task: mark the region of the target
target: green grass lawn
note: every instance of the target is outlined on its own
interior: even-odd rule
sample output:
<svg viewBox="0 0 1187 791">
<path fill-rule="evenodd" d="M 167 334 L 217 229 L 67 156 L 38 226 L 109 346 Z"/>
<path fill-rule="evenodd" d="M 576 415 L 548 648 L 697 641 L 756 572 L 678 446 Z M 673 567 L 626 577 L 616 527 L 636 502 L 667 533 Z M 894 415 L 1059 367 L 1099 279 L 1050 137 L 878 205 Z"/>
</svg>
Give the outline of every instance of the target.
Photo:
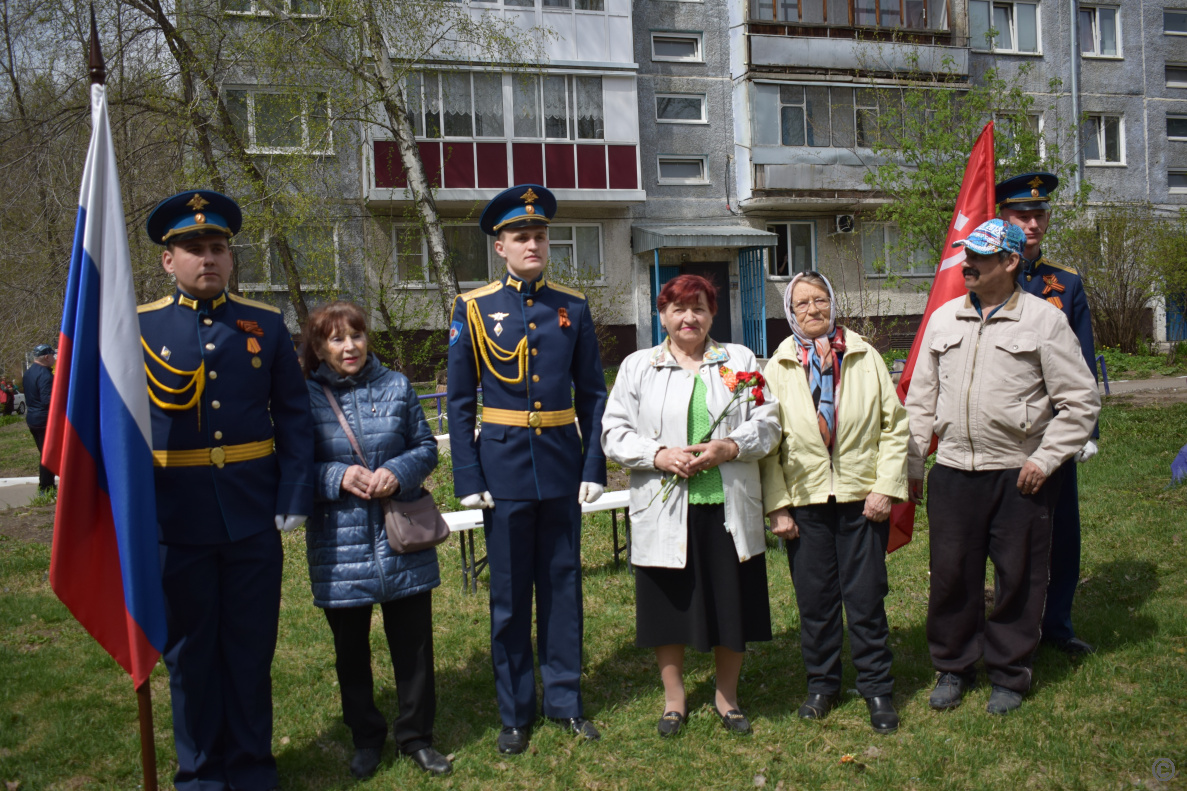
<svg viewBox="0 0 1187 791">
<path fill-rule="evenodd" d="M 740 696 L 755 725 L 752 737 L 730 737 L 713 716 L 711 658 L 692 653 L 686 669 L 691 718 L 680 737 L 662 741 L 654 731 L 663 700 L 652 654 L 634 647 L 633 578 L 611 561 L 609 516 L 587 520 L 584 531 L 586 661 L 584 687 L 586 711 L 604 733 L 598 744 L 579 744 L 548 724 L 537 728 L 529 754 L 501 757 L 493 749 L 498 723 L 490 661 L 485 583 L 477 596 L 463 596 L 456 538 L 440 548 L 443 583 L 434 596 L 438 706 L 436 746 L 456 759 L 454 775 L 436 780 L 423 775 L 388 744 L 380 774 L 361 784 L 349 777 L 350 735 L 341 722 L 329 628 L 310 601 L 302 535 L 287 536 L 284 597 L 274 674 L 275 748 L 285 791 L 352 788 L 663 789 L 1099 789 L 1184 787 L 1181 779 L 1160 784 L 1152 778 L 1151 763 L 1165 757 L 1187 772 L 1187 487 L 1167 488 L 1169 462 L 1187 440 L 1187 404 L 1146 408 L 1107 405 L 1101 418 L 1102 454 L 1081 469 L 1084 540 L 1083 582 L 1074 611 L 1079 634 L 1100 648 L 1096 655 L 1075 661 L 1043 648 L 1036 659 L 1034 688 L 1021 710 L 1005 718 L 986 715 L 984 685 L 953 712 L 937 713 L 926 706 L 933 679 L 924 632 L 928 583 L 927 524 L 921 510 L 914 543 L 890 556 L 889 615 L 902 728 L 893 736 L 878 736 L 869 729 L 864 702 L 851 692 L 823 724 L 801 722 L 794 713 L 806 693 L 793 592 L 782 551 L 767 552 L 775 640 L 754 646 L 744 665 Z M 140 782 L 135 698 L 129 680 L 68 614 L 47 585 L 49 546 L 8 539 L 0 542 L 0 780 L 31 789 L 134 789 Z M 174 768 L 166 674 L 162 666 L 153 676 L 158 769 L 164 788 Z M 397 701 L 380 628 L 372 631 L 378 699 L 384 712 L 393 712 Z M 847 668 L 843 689 L 853 689 L 853 671 Z"/>
</svg>

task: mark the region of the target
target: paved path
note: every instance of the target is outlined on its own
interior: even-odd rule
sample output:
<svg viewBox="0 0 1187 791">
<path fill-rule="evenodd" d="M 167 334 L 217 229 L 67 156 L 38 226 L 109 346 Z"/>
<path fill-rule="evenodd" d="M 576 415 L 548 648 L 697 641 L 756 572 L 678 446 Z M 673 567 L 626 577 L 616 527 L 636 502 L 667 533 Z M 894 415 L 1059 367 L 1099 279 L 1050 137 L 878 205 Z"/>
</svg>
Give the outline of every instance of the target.
<svg viewBox="0 0 1187 791">
<path fill-rule="evenodd" d="M 37 493 L 37 480 L 35 476 L 30 482 L 19 479 L 0 479 L 0 510 L 12 507 L 26 506 Z M 12 481 L 18 481 L 15 483 L 6 483 Z"/>
<path fill-rule="evenodd" d="M 1110 394 L 1114 395 L 1128 393 L 1169 389 L 1187 388 L 1187 377 L 1168 377 L 1164 378 L 1110 381 Z M 1100 385 L 1100 393 L 1104 394 L 1103 381 Z"/>
</svg>

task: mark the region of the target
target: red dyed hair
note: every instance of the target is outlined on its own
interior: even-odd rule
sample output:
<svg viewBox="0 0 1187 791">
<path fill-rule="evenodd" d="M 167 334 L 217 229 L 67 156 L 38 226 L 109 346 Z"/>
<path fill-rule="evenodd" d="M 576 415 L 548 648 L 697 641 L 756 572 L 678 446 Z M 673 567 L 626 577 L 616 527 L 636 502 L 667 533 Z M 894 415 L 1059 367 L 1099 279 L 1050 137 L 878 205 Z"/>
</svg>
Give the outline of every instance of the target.
<svg viewBox="0 0 1187 791">
<path fill-rule="evenodd" d="M 710 280 L 698 275 L 684 274 L 667 281 L 663 286 L 657 299 L 657 311 L 662 312 L 669 303 L 695 305 L 698 301 L 698 294 L 703 293 L 706 298 L 706 302 L 711 315 L 716 315 L 717 309 L 717 297 L 718 289 Z"/>
<path fill-rule="evenodd" d="M 365 315 L 362 309 L 353 303 L 339 300 L 332 302 L 313 311 L 308 317 L 304 333 L 304 347 L 301 361 L 307 377 L 318 368 L 321 362 L 317 356 L 317 351 L 324 347 L 327 340 L 333 333 L 341 328 L 366 333 L 367 329 Z"/>
</svg>

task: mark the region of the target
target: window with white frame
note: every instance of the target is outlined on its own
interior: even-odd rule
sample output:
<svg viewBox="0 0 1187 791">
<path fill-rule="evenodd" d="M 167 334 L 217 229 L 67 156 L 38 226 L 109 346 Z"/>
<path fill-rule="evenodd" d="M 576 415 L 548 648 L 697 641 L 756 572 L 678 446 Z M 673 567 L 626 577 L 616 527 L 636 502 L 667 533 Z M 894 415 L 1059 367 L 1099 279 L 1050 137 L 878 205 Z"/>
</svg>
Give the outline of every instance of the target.
<svg viewBox="0 0 1187 791">
<path fill-rule="evenodd" d="M 1038 4 L 1034 2 L 1000 2 L 988 0 L 969 0 L 970 46 L 976 50 L 989 50 L 1008 53 L 1027 53 L 1038 54 L 1040 50 L 1040 36 Z M 991 30 L 995 35 L 989 37 Z"/>
<path fill-rule="evenodd" d="M 1187 35 L 1187 9 L 1181 10 L 1164 9 L 1164 33 L 1176 35 Z"/>
<path fill-rule="evenodd" d="M 276 0 L 275 7 L 279 7 L 284 13 L 294 17 L 318 17 L 324 14 L 322 3 L 318 0 Z M 222 9 L 229 14 L 235 14 L 265 16 L 271 16 L 272 12 L 267 5 L 259 0 L 222 0 Z"/>
<path fill-rule="evenodd" d="M 851 0 L 802 0 L 749 0 L 750 18 L 756 21 L 777 21 L 808 25 L 846 26 L 850 24 L 850 5 L 853 12 L 854 26 L 917 30 L 946 30 L 948 26 L 947 0 Z"/>
<path fill-rule="evenodd" d="M 652 60 L 657 61 L 692 62 L 703 62 L 703 34 L 696 32 L 691 33 L 659 32 L 652 31 L 651 36 Z"/>
<path fill-rule="evenodd" d="M 1170 192 L 1179 193 L 1187 193 L 1187 170 L 1172 170 L 1168 172 L 1168 188 Z"/>
<path fill-rule="evenodd" d="M 1043 124 L 1043 118 L 1041 114 L 995 113 L 994 118 L 996 139 L 1004 142 L 1010 155 L 1017 156 L 1023 153 L 1021 149 L 1024 141 L 1037 140 L 1037 152 L 1041 159 L 1045 153 L 1045 148 L 1042 136 Z"/>
<path fill-rule="evenodd" d="M 233 124 L 245 141 L 249 153 L 294 153 L 329 154 L 333 152 L 330 119 L 329 95 L 324 92 L 289 92 L 239 89 L 223 89 L 222 96 Z"/>
<path fill-rule="evenodd" d="M 878 277 L 891 275 L 908 276 L 930 276 L 934 274 L 935 266 L 926 252 L 921 249 L 907 254 L 901 249 L 899 228 L 894 223 L 867 222 L 863 221 L 860 226 L 860 237 L 864 270 L 867 276 Z"/>
<path fill-rule="evenodd" d="M 1079 12 L 1079 30 L 1081 54 L 1086 56 L 1121 57 L 1119 22 L 1119 9 L 1115 7 L 1098 6 L 1100 7 L 1081 6 Z"/>
<path fill-rule="evenodd" d="M 1167 131 L 1167 136 L 1169 140 L 1187 140 L 1187 116 L 1176 116 L 1168 115 L 1166 119 Z"/>
<path fill-rule="evenodd" d="M 1085 119 L 1082 130 L 1085 164 L 1091 165 L 1112 164 L 1124 164 L 1123 120 L 1120 116 L 1102 115 L 1088 115 Z"/>
<path fill-rule="evenodd" d="M 332 225 L 303 225 L 287 231 L 284 235 L 300 277 L 302 290 L 334 289 L 338 286 L 337 228 Z M 233 247 L 240 289 L 249 292 L 272 291 L 286 291 L 289 287 L 287 273 L 281 258 L 276 238 L 270 234 L 254 237 L 250 234 L 236 235 Z"/>
<path fill-rule="evenodd" d="M 655 98 L 656 104 L 656 122 L 661 123 L 686 124 L 707 123 L 705 94 L 657 93 Z"/>
<path fill-rule="evenodd" d="M 855 146 L 870 147 L 879 134 L 890 130 L 880 129 L 892 104 L 900 98 L 894 90 L 856 89 L 852 87 L 764 83 L 753 83 L 752 106 L 753 145 L 788 145 L 851 148 Z"/>
<path fill-rule="evenodd" d="M 829 88 L 824 86 L 806 86 L 794 84 L 779 85 L 779 105 L 780 143 L 785 146 L 827 146 L 831 144 L 830 125 Z"/>
<path fill-rule="evenodd" d="M 500 138 L 505 137 L 503 103 L 503 81 L 501 73 L 457 72 L 426 72 L 409 74 L 406 81 L 406 90 L 409 114 L 418 137 L 436 138 L 447 137 L 480 138 Z"/>
<path fill-rule="evenodd" d="M 602 77 L 598 76 L 552 75 L 512 75 L 513 119 L 513 133 L 516 138 L 541 139 L 577 139 L 600 140 L 605 138 Z"/>
<path fill-rule="evenodd" d="M 815 238 L 813 222 L 781 222 L 767 224 L 767 231 L 776 234 L 778 238 L 774 247 L 768 248 L 768 278 L 773 279 L 789 279 L 796 274 L 815 270 Z"/>
<path fill-rule="evenodd" d="M 579 282 L 584 283 L 601 280 L 603 275 L 603 260 L 601 246 L 601 226 L 596 224 L 565 224 L 549 226 L 549 251 L 548 276 L 567 283 Z"/>
<path fill-rule="evenodd" d="M 1177 64 L 1167 64 L 1165 67 L 1165 74 L 1167 87 L 1173 87 L 1178 88 L 1187 87 L 1187 65 Z"/>
<path fill-rule="evenodd" d="M 657 155 L 658 183 L 662 185 L 701 184 L 708 184 L 707 167 L 707 156 Z"/>
<path fill-rule="evenodd" d="M 605 0 L 542 0 L 542 8 L 547 9 L 574 9 L 580 11 L 604 11 Z M 535 0 L 501 0 L 501 4 L 508 7 L 522 7 L 531 8 L 535 6 Z M 469 0 L 471 2 L 494 6 L 500 4 L 500 0 Z"/>
</svg>

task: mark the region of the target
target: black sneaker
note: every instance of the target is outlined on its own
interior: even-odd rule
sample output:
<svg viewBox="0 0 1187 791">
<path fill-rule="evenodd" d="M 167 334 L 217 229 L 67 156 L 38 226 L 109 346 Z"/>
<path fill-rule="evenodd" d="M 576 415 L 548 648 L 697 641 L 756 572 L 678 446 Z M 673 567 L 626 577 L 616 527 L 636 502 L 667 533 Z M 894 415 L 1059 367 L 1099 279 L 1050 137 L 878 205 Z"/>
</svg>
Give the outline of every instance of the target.
<svg viewBox="0 0 1187 791">
<path fill-rule="evenodd" d="M 973 686 L 965 677 L 955 673 L 941 673 L 929 698 L 929 705 L 935 710 L 945 710 L 955 708 L 961 704 L 964 693 Z"/>
<path fill-rule="evenodd" d="M 986 709 L 989 714 L 1003 715 L 1020 708 L 1023 694 L 994 684 Z"/>
</svg>

